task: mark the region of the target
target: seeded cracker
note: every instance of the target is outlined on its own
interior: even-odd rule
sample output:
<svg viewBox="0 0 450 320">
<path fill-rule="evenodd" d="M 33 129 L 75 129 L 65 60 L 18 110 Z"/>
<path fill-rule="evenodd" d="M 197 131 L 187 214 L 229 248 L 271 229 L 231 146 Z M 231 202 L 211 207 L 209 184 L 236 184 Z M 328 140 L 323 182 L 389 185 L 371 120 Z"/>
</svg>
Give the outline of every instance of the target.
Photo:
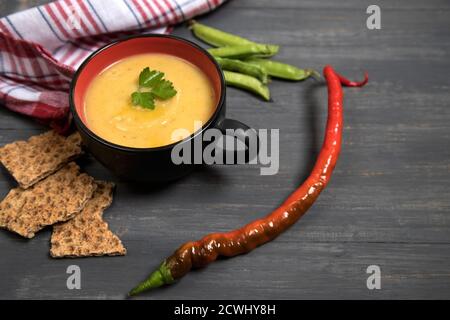
<svg viewBox="0 0 450 320">
<path fill-rule="evenodd" d="M 3 164 L 16 180 L 22 188 L 26 189 L 53 173 L 82 153 L 81 146 L 81 138 L 77 132 L 66 138 L 53 131 L 48 131 L 46 133 L 31 137 L 26 141 L 17 141 L 6 145 L 0 148 L 0 160 Z"/>
<path fill-rule="evenodd" d="M 89 200 L 82 212 L 69 221 L 54 226 L 51 241 L 51 248 L 50 252 L 51 256 L 56 258 L 65 257 L 72 257 L 95 256 L 107 255 L 112 256 L 126 254 L 126 250 L 123 246 L 120 239 L 108 229 L 108 225 L 102 218 L 104 210 L 112 203 L 112 194 L 114 186 L 112 183 L 97 181 L 97 188 L 91 200 Z"/>
<path fill-rule="evenodd" d="M 5 228 L 27 238 L 33 238 L 36 232 L 47 226 L 70 219 L 82 210 L 87 202 L 92 196 L 96 186 L 93 178 L 84 173 L 79 173 L 79 168 L 75 163 L 71 162 L 52 175 L 37 183 L 28 189 L 16 188 L 11 190 L 5 198 L 0 204 L 0 227 Z"/>
</svg>

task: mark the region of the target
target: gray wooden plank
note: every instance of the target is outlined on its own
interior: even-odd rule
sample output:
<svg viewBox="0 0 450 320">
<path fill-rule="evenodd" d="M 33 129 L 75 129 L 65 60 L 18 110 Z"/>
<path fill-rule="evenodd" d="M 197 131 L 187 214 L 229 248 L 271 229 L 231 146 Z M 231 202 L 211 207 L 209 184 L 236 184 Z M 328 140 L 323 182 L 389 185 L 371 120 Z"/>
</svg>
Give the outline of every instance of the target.
<svg viewBox="0 0 450 320">
<path fill-rule="evenodd" d="M 448 244 L 438 245 L 327 243 L 305 243 L 301 244 L 273 242 L 264 247 L 264 253 L 255 251 L 247 255 L 232 259 L 219 261 L 205 269 L 193 272 L 173 286 L 142 295 L 138 299 L 248 299 L 297 299 L 301 298 L 318 299 L 370 299 L 393 298 L 421 299 L 448 298 L 450 294 L 448 284 L 450 277 L 447 265 L 450 249 Z M 134 250 L 127 257 L 97 258 L 62 260 L 40 259 L 40 264 L 25 257 L 31 249 L 45 255 L 45 250 L 31 243 L 27 243 L 17 249 L 17 254 L 10 258 L 17 265 L 23 265 L 21 274 L 11 267 L 9 275 L 2 283 L 3 290 L 9 292 L 9 298 L 26 299 L 32 298 L 45 299 L 61 298 L 68 299 L 84 298 L 95 299 L 111 298 L 116 299 L 124 298 L 124 292 L 130 289 L 130 285 L 142 280 L 142 276 L 158 265 L 160 259 L 167 253 L 156 245 L 149 245 L 150 241 L 159 239 L 149 239 L 149 241 L 133 243 Z M 83 280 L 81 290 L 65 290 L 66 268 L 72 264 L 80 265 Z M 366 267 L 374 264 L 380 266 L 382 275 L 381 290 L 368 290 L 366 286 Z M 146 264 L 142 263 L 142 255 L 146 255 Z M 168 240 L 168 244 L 176 244 Z M 0 244 L 1 250 L 5 246 Z M 432 271 L 428 268 L 433 265 Z"/>
<path fill-rule="evenodd" d="M 338 70 L 352 78 L 360 77 L 363 70 L 369 70 L 370 84 L 363 89 L 345 89 L 345 128 L 343 152 L 330 185 L 307 215 L 295 226 L 275 241 L 245 256 L 221 261 L 204 270 L 192 273 L 175 286 L 141 297 L 150 299 L 171 298 L 290 298 L 450 298 L 449 266 L 450 224 L 450 149 L 445 147 L 450 145 L 449 77 L 450 4 L 446 1 L 381 1 L 383 30 L 369 31 L 365 27 L 367 1 L 263 1 L 232 0 L 214 13 L 200 18 L 202 22 L 260 41 L 279 43 L 282 49 L 277 59 L 320 70 L 326 62 L 335 65 Z M 295 83 L 273 81 L 271 85 L 274 102 L 266 103 L 239 90 L 228 88 L 228 115 L 258 128 L 280 128 L 280 173 L 274 176 L 259 176 L 257 168 L 248 166 L 203 168 L 175 184 L 153 188 L 119 182 L 114 203 L 105 215 L 112 229 L 120 235 L 129 251 L 127 257 L 53 260 L 48 257 L 49 229 L 29 242 L 4 231 L 0 232 L 0 250 L 5 258 L 0 260 L 0 274 L 1 298 L 123 298 L 123 294 L 183 242 L 198 238 L 209 232 L 229 230 L 270 212 L 299 184 L 309 171 L 321 144 L 326 110 L 326 88 L 318 81 Z M 0 145 L 46 130 L 31 120 L 0 108 Z M 80 264 L 83 274 L 83 290 L 71 292 L 65 288 L 65 268 L 70 264 Z M 369 291 L 365 285 L 365 268 L 373 263 L 382 268 L 382 291 Z M 88 157 L 80 162 L 84 169 L 97 178 L 116 180 L 92 158 Z M 15 183 L 3 171 L 0 180 L 0 196 L 4 196 Z M 178 26 L 173 33 L 196 41 L 184 26 Z"/>
<path fill-rule="evenodd" d="M 292 0 L 274 1 L 270 0 L 244 1 L 232 0 L 233 7 L 238 8 L 266 8 L 282 10 L 290 10 L 294 9 L 313 10 L 342 9 L 352 10 L 362 8 L 366 8 L 374 2 L 366 0 L 347 0 L 343 1 L 323 0 L 319 1 L 311 0 Z M 404 0 L 381 0 L 376 2 L 382 9 L 397 10 L 402 10 L 406 11 L 413 10 L 424 10 L 449 9 L 448 1 L 442 0 L 434 0 L 429 2 L 425 2 L 420 0 L 402 1 Z"/>
</svg>

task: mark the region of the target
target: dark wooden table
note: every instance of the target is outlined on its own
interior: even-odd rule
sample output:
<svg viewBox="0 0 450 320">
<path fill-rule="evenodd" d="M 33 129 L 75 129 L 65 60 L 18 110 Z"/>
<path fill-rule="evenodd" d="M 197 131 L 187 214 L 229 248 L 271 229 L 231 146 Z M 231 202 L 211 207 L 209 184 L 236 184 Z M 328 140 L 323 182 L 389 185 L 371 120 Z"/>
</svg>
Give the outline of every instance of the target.
<svg viewBox="0 0 450 320">
<path fill-rule="evenodd" d="M 302 66 L 320 69 L 329 62 L 350 78 L 360 78 L 364 69 L 370 73 L 370 84 L 363 89 L 347 89 L 345 99 L 345 126 L 343 152 L 330 185 L 306 216 L 296 225 L 276 240 L 244 256 L 220 261 L 203 270 L 191 273 L 176 285 L 140 297 L 150 299 L 174 298 L 187 299 L 203 298 L 308 299 L 450 298 L 450 4 L 447 0 L 425 1 L 378 1 L 382 14 L 382 30 L 366 29 L 366 9 L 372 1 L 250 0 L 234 0 L 200 20 L 210 25 L 241 34 L 257 41 L 272 42 L 283 45 L 278 59 Z M 209 232 L 229 230 L 270 212 L 299 184 L 309 171 L 321 144 L 326 113 L 326 87 L 314 81 L 295 83 L 274 81 L 271 85 L 274 102 L 266 103 L 235 89 L 228 89 L 228 115 L 259 128 L 280 128 L 280 172 L 274 176 L 260 176 L 257 167 L 245 166 L 205 168 L 174 184 L 154 189 L 119 182 L 114 203 L 105 216 L 111 227 L 122 239 L 129 251 L 126 257 L 53 260 L 49 256 L 50 229 L 40 233 L 32 241 L 25 240 L 6 231 L 0 231 L 0 298 L 50 298 L 124 298 L 124 294 L 184 241 L 198 238 Z M 47 130 L 26 118 L 0 108 L 0 145 Z M 73 263 L 82 269 L 82 290 L 66 289 L 66 268 Z M 116 180 L 91 157 L 81 162 L 84 169 L 96 178 Z M 368 290 L 366 269 L 370 264 L 381 267 L 381 290 Z M 0 9 L 1 16 L 44 1 L 1 1 Z M 0 196 L 4 196 L 15 183 L 3 171 L 0 177 Z M 186 27 L 178 25 L 173 34 L 193 39 Z"/>
</svg>

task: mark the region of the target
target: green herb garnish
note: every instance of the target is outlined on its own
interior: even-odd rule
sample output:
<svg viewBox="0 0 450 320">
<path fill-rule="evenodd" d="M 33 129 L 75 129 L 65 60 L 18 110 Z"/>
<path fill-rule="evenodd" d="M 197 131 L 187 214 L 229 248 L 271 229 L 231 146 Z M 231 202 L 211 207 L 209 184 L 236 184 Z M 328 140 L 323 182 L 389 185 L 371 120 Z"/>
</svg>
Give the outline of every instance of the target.
<svg viewBox="0 0 450 320">
<path fill-rule="evenodd" d="M 154 104 L 154 95 L 150 92 L 133 92 L 131 96 L 132 98 L 132 103 L 135 105 L 139 105 L 143 107 L 144 108 L 154 109 L 155 105 Z"/>
<path fill-rule="evenodd" d="M 156 70 L 151 70 L 148 66 L 141 71 L 139 78 L 139 86 L 138 91 L 136 91 L 131 94 L 131 98 L 133 105 L 138 105 L 144 108 L 151 109 L 153 110 L 155 107 L 155 99 L 166 100 L 175 96 L 177 92 L 173 87 L 173 83 L 169 81 L 164 79 L 164 73 Z"/>
</svg>

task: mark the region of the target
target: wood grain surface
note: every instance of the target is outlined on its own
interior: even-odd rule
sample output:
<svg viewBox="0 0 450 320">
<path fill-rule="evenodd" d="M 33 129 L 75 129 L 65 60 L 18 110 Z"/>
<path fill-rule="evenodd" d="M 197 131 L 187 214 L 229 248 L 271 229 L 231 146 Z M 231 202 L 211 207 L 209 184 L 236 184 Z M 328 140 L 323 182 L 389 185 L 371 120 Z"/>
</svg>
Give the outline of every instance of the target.
<svg viewBox="0 0 450 320">
<path fill-rule="evenodd" d="M 373 2 L 356 0 L 337 1 L 289 0 L 232 0 L 216 11 L 197 20 L 258 41 L 279 43 L 282 47 L 277 59 L 301 66 L 320 69 L 328 63 L 350 78 L 360 78 L 364 69 L 369 72 L 370 82 L 364 89 L 345 89 L 345 119 L 343 151 L 330 185 L 303 219 L 278 239 L 244 256 L 219 261 L 205 269 L 193 272 L 175 285 L 140 296 L 139 299 L 236 299 L 241 298 L 264 299 L 351 299 L 412 298 L 437 299 L 450 298 L 450 4 L 446 0 L 427 1 L 378 1 L 382 14 L 382 30 L 366 29 L 366 8 Z M 276 176 L 261 176 L 256 166 L 206 167 L 173 184 L 153 187 L 118 182 L 114 203 L 104 214 L 112 230 L 120 236 L 128 250 L 127 257 L 115 257 L 53 260 L 49 256 L 50 229 L 40 232 L 33 240 L 25 240 L 4 230 L 0 230 L 0 299 L 120 298 L 183 242 L 198 238 L 210 232 L 230 230 L 269 213 L 301 182 L 310 170 L 321 144 L 326 117 L 326 88 L 321 81 L 310 80 L 300 83 L 273 81 L 270 85 L 274 102 L 266 103 L 244 92 L 231 88 L 227 90 L 228 107 L 227 115 L 257 128 L 280 128 L 280 170 Z M 0 108 L 0 145 L 30 136 L 47 129 L 29 119 Z M 99 179 L 117 180 L 90 156 L 80 162 L 84 170 Z M 73 263 L 81 267 L 82 273 L 82 290 L 66 289 L 66 268 Z M 47 1 L 0 1 L 1 16 Z M 381 266 L 381 290 L 368 290 L 366 268 L 370 265 Z M 4 196 L 15 183 L 2 168 L 0 179 L 0 197 Z M 183 24 L 175 28 L 174 34 L 196 41 Z"/>
</svg>

